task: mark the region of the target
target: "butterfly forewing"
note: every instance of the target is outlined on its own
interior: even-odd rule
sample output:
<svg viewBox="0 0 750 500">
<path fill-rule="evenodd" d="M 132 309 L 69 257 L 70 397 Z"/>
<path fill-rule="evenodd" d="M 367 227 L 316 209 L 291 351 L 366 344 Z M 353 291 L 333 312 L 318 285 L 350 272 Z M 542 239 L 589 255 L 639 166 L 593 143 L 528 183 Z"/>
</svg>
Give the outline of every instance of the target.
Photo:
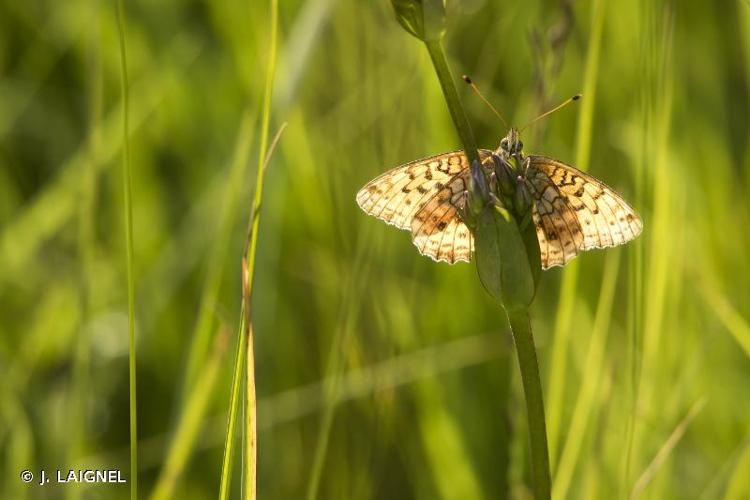
<svg viewBox="0 0 750 500">
<path fill-rule="evenodd" d="M 539 156 L 529 156 L 530 165 L 527 179 L 535 201 L 533 216 L 539 241 L 543 268 L 564 265 L 582 251 L 597 248 L 604 248 L 622 244 L 635 238 L 642 230 L 641 220 L 627 202 L 607 185 L 571 166 L 550 158 Z"/>
<path fill-rule="evenodd" d="M 462 151 L 457 151 L 417 160 L 388 171 L 367 184 L 357 193 L 357 203 L 365 212 L 401 229 L 410 229 L 413 216 L 456 174 L 468 165 Z"/>
</svg>

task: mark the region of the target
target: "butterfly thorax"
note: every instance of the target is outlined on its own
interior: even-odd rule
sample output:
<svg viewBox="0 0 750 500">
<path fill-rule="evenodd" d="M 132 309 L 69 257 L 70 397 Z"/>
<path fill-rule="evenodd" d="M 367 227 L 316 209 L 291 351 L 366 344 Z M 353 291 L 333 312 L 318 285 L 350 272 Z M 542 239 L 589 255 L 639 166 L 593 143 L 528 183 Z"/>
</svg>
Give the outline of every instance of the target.
<svg viewBox="0 0 750 500">
<path fill-rule="evenodd" d="M 500 142 L 500 144 L 495 153 L 507 162 L 511 162 L 516 163 L 516 168 L 520 169 L 524 162 L 525 158 L 523 154 L 523 143 L 520 139 L 519 133 L 517 129 L 511 128 L 506 135 Z"/>
<path fill-rule="evenodd" d="M 527 176 L 529 172 L 529 160 L 523 153 L 523 145 L 517 129 L 511 128 L 502 140 L 497 150 L 492 153 L 492 170 L 490 174 L 490 187 L 494 194 L 494 205 L 502 206 L 514 213 L 519 220 L 525 223 L 530 219 L 532 202 L 527 183 Z"/>
</svg>

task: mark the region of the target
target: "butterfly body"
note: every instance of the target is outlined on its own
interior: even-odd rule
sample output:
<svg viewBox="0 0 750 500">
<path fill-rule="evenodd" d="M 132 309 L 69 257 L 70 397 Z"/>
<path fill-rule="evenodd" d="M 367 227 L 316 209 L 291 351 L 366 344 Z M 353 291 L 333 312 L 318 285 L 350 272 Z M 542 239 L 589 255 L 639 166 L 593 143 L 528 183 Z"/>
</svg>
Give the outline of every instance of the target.
<svg viewBox="0 0 750 500">
<path fill-rule="evenodd" d="M 619 245 L 635 238 L 642 230 L 641 219 L 620 195 L 600 181 L 563 162 L 542 156 L 525 155 L 518 131 L 512 127 L 495 151 L 479 149 L 483 173 L 489 181 L 491 196 L 497 203 L 511 209 L 522 222 L 526 212 L 535 226 L 541 254 L 542 269 L 565 265 L 582 251 Z M 364 186 L 357 194 L 357 203 L 365 212 L 399 228 L 411 231 L 413 242 L 421 253 L 437 261 L 452 263 L 460 261 L 470 262 L 473 251 L 473 237 L 464 220 L 466 211 L 471 171 L 468 160 L 461 150 L 414 161 L 388 171 Z"/>
</svg>

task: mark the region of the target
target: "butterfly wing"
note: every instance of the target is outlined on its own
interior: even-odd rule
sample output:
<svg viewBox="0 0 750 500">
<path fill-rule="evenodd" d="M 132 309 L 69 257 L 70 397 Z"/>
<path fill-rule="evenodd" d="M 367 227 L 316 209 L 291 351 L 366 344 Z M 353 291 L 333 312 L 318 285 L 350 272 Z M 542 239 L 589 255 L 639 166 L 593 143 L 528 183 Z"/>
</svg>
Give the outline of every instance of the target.
<svg viewBox="0 0 750 500">
<path fill-rule="evenodd" d="M 456 175 L 430 198 L 427 202 L 414 216 L 411 223 L 411 227 L 413 242 L 421 254 L 425 255 L 436 261 L 441 261 L 452 264 L 458 261 L 470 262 L 473 249 L 473 238 L 468 228 L 462 221 L 457 212 L 457 208 L 462 207 L 465 202 L 464 194 L 468 189 L 470 173 L 470 169 L 467 168 Z"/>
<path fill-rule="evenodd" d="M 462 203 L 463 193 L 468 188 L 469 162 L 461 150 L 414 161 L 386 172 L 364 186 L 357 194 L 357 203 L 365 212 L 399 228 L 412 231 L 412 240 L 421 253 L 439 261 L 454 263 L 458 261 L 470 261 L 473 244 L 471 233 L 459 218 L 456 208 Z M 484 160 L 492 153 L 487 150 L 480 150 L 480 157 Z"/>
<path fill-rule="evenodd" d="M 564 265 L 584 250 L 610 247 L 622 244 L 637 237 L 642 229 L 642 221 L 629 204 L 616 192 L 600 181 L 567 164 L 541 156 L 529 156 L 530 165 L 527 180 L 535 201 L 533 215 L 540 247 L 543 269 Z"/>
</svg>

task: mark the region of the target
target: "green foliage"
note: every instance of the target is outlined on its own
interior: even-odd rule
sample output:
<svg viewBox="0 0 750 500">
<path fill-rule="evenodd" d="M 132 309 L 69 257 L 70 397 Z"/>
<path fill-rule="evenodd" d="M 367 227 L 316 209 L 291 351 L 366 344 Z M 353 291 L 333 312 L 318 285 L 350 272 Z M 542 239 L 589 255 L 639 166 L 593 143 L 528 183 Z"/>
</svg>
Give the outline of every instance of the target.
<svg viewBox="0 0 750 500">
<path fill-rule="evenodd" d="M 750 6 L 743 2 L 633 2 L 575 2 L 493 2 L 477 0 L 447 3 L 445 49 L 455 74 L 467 73 L 511 123 L 520 124 L 577 91 L 584 99 L 524 131 L 525 150 L 577 164 L 622 193 L 644 218 L 644 232 L 633 245 L 579 256 L 575 282 L 563 285 L 570 268 L 543 272 L 531 315 L 551 429 L 550 387 L 559 386 L 552 463 L 553 498 L 627 498 L 635 484 L 644 485 L 640 498 L 748 498 L 750 360 L 750 234 L 750 120 Z M 253 298 L 258 405 L 258 490 L 260 499 L 305 498 L 318 445 L 323 440 L 317 499 L 439 498 L 522 498 L 529 493 L 528 434 L 513 345 L 491 298 L 478 287 L 474 265 L 439 265 L 417 254 L 407 235 L 361 213 L 353 202 L 357 189 L 386 169 L 427 155 L 461 148 L 428 55 L 395 21 L 389 2 L 283 0 L 279 2 L 279 46 L 270 132 L 289 122 L 267 172 Z M 66 486 L 29 486 L 17 479 L 24 468 L 129 468 L 127 298 L 121 169 L 120 69 L 114 3 L 85 0 L 50 2 L 0 2 L 0 471 L 0 498 L 73 497 Z M 138 382 L 139 490 L 143 498 L 153 493 L 175 435 L 196 436 L 194 448 L 178 450 L 186 470 L 175 483 L 174 499 L 217 497 L 235 346 L 205 356 L 195 371 L 207 394 L 193 397 L 184 380 L 190 345 L 216 272 L 216 305 L 207 309 L 210 335 L 237 331 L 241 299 L 240 266 L 255 180 L 255 161 L 243 170 L 234 163 L 259 155 L 260 115 L 268 50 L 268 1 L 126 2 L 130 111 Z M 494 148 L 506 132 L 483 104 L 458 87 L 479 147 Z M 128 486 L 83 485 L 80 498 L 128 498 Z M 602 34 L 597 66 L 588 63 L 599 14 Z M 233 495 L 240 493 L 241 460 L 235 455 Z M 201 421 L 185 418 L 184 407 L 201 407 Z M 590 120 L 588 133 L 578 136 L 579 120 Z M 552 366 L 555 353 L 563 352 L 565 363 Z M 320 432 L 323 415 L 331 422 L 327 433 Z"/>
</svg>

